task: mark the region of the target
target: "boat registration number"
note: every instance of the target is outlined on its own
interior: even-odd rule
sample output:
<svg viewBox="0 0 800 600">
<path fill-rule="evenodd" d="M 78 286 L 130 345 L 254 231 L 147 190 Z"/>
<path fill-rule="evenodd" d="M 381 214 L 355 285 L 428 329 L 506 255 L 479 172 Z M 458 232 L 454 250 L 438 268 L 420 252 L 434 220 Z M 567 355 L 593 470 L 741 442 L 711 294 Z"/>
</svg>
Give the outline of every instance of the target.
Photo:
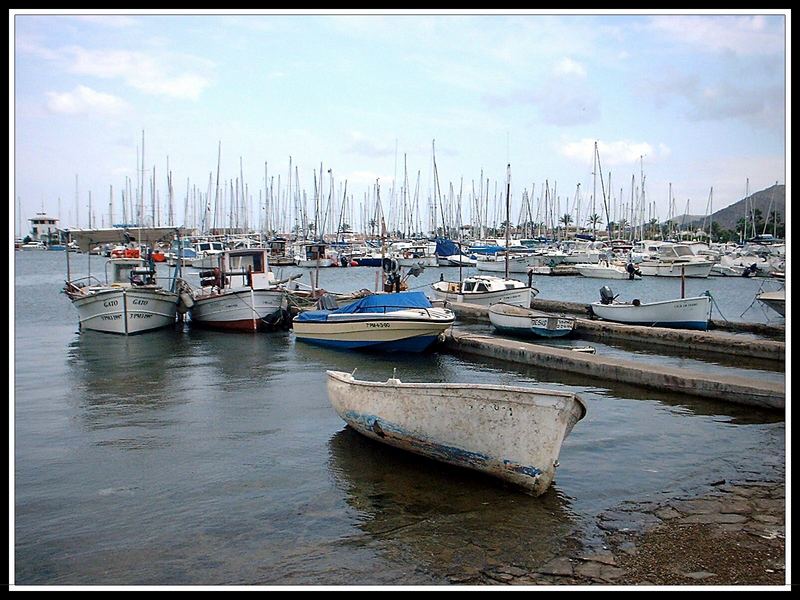
<svg viewBox="0 0 800 600">
<path fill-rule="evenodd" d="M 378 323 L 367 323 L 367 327 L 370 328 L 390 328 L 390 323 L 386 322 L 380 322 Z"/>
</svg>

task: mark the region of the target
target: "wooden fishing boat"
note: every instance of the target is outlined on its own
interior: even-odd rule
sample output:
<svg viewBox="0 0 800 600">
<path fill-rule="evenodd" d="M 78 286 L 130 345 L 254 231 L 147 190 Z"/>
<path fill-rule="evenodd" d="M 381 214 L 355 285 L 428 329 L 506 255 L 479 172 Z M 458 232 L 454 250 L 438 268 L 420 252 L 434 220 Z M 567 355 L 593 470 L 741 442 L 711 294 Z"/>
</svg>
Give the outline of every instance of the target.
<svg viewBox="0 0 800 600">
<path fill-rule="evenodd" d="M 524 336 L 545 337 L 562 337 L 571 333 L 575 326 L 575 318 L 552 315 L 532 309 L 504 303 L 494 303 L 488 309 L 489 321 L 498 332 Z"/>
<path fill-rule="evenodd" d="M 526 387 L 469 383 L 404 383 L 393 377 L 384 382 L 357 381 L 351 373 L 327 370 L 327 389 L 330 402 L 337 413 L 350 427 L 370 438 L 438 461 L 482 472 L 507 482 L 534 496 L 543 494 L 553 481 L 563 440 L 586 413 L 585 404 L 573 393 Z"/>
<path fill-rule="evenodd" d="M 66 281 L 64 291 L 78 312 L 80 329 L 128 335 L 150 331 L 175 324 L 180 294 L 157 283 L 155 268 L 143 258 L 112 258 L 106 262 L 106 283 L 92 276 Z"/>
<path fill-rule="evenodd" d="M 276 278 L 268 263 L 268 250 L 261 248 L 228 249 L 222 255 L 219 268 L 200 272 L 201 288 L 195 291 L 190 313 L 192 325 L 211 329 L 237 331 L 270 331 L 283 321 L 287 307 L 286 290 Z"/>
<path fill-rule="evenodd" d="M 329 309 L 302 312 L 293 319 L 293 330 L 297 340 L 333 348 L 390 351 L 421 352 L 429 348 L 455 320 L 455 314 L 449 309 L 434 307 L 422 292 L 408 292 L 371 294 L 344 306 Z"/>
</svg>

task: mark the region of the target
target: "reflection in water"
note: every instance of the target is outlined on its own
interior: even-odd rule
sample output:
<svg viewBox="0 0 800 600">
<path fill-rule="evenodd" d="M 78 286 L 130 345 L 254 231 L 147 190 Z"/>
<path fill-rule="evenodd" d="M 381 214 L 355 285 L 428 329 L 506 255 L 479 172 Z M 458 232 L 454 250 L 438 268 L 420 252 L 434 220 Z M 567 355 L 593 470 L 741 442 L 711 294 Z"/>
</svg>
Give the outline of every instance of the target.
<svg viewBox="0 0 800 600">
<path fill-rule="evenodd" d="M 534 498 L 512 488 L 493 478 L 464 469 L 441 464 L 373 441 L 346 427 L 330 438 L 330 471 L 337 486 L 345 492 L 348 505 L 357 511 L 360 527 L 388 560 L 406 559 L 433 576 L 463 578 L 500 565 L 514 565 L 524 569 L 535 570 L 574 542 L 577 520 L 570 510 L 569 501 L 554 484 L 544 495 Z"/>
</svg>

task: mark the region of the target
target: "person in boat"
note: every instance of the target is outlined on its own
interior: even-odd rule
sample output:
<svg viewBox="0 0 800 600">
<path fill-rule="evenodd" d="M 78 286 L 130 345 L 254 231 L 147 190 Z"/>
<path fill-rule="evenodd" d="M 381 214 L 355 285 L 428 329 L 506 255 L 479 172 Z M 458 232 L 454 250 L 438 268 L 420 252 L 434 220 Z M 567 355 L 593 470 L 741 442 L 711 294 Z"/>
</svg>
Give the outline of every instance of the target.
<svg viewBox="0 0 800 600">
<path fill-rule="evenodd" d="M 533 267 L 528 267 L 527 270 L 528 283 L 528 287 L 532 287 L 533 275 Z"/>
<path fill-rule="evenodd" d="M 635 276 L 641 276 L 641 273 L 632 262 L 629 262 L 626 267 L 627 272 L 630 280 L 634 280 Z"/>
</svg>

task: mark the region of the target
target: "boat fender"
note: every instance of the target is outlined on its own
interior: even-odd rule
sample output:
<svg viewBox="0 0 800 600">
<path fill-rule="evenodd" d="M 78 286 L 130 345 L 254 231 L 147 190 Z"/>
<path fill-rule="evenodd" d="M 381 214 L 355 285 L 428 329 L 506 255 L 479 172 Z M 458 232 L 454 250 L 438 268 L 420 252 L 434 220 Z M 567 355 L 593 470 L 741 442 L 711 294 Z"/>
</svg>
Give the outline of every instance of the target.
<svg viewBox="0 0 800 600">
<path fill-rule="evenodd" d="M 631 303 L 634 306 L 640 306 L 641 303 L 639 299 L 633 299 Z"/>
</svg>

